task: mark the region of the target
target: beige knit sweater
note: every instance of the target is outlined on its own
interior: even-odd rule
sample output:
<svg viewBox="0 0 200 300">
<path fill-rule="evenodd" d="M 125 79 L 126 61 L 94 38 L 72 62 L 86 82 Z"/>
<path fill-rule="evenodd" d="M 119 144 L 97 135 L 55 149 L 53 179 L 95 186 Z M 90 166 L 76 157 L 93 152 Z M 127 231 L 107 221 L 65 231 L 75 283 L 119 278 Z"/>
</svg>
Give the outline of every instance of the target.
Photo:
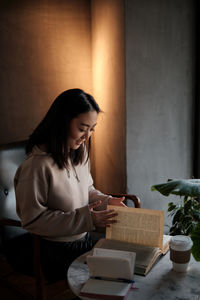
<svg viewBox="0 0 200 300">
<path fill-rule="evenodd" d="M 70 165 L 69 172 L 66 169 L 60 170 L 50 155 L 45 152 L 41 151 L 38 147 L 34 147 L 32 152 L 17 170 L 14 181 L 16 197 L 16 206 L 17 212 L 22 222 L 22 226 L 31 233 L 35 233 L 42 236 L 47 239 L 57 241 L 74 241 L 84 236 L 86 232 L 93 230 L 93 224 L 91 215 L 88 204 L 99 199 L 103 202 L 101 209 L 105 209 L 110 196 L 103 194 L 94 188 L 92 179 L 89 168 L 88 162 L 79 165 L 74 168 Z"/>
</svg>

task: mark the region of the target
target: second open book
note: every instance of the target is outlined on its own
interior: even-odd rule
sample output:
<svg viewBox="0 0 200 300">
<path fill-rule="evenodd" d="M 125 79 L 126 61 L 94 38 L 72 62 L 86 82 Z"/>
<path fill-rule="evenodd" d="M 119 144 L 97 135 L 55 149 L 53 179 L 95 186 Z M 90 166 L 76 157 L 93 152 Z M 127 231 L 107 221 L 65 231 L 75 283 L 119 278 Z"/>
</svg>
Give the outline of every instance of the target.
<svg viewBox="0 0 200 300">
<path fill-rule="evenodd" d="M 89 269 L 89 273 L 90 277 L 84 285 L 81 291 L 80 295 L 85 297 L 98 299 L 119 300 L 125 299 L 129 292 L 133 284 L 134 269 L 135 261 L 135 256 L 136 256 L 134 252 L 114 250 L 115 249 L 109 249 L 95 248 L 92 255 L 87 255 L 87 264 Z"/>
<path fill-rule="evenodd" d="M 160 210 L 141 209 L 129 207 L 109 206 L 108 205 L 108 209 L 113 209 L 119 214 L 116 218 L 117 222 L 106 228 L 106 238 L 99 240 L 95 247 L 100 248 L 108 249 L 112 249 L 135 252 L 136 254 L 135 269 L 135 273 L 141 275 L 146 275 L 150 270 L 160 256 L 165 254 L 169 248 L 169 244 L 170 236 L 166 235 L 163 235 L 164 223 L 164 212 Z"/>
</svg>

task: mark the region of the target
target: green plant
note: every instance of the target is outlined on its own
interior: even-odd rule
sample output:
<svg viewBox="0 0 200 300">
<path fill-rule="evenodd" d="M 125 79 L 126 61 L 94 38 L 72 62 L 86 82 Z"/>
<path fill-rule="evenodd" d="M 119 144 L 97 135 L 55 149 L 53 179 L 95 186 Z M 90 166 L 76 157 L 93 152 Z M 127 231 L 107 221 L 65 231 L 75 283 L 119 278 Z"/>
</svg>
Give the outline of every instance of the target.
<svg viewBox="0 0 200 300">
<path fill-rule="evenodd" d="M 170 216 L 172 216 L 172 225 L 169 233 L 172 235 L 186 235 L 190 236 L 193 242 L 192 253 L 194 257 L 197 261 L 200 261 L 200 179 L 175 180 L 170 180 L 166 183 L 158 184 L 151 187 L 152 191 L 159 191 L 162 195 L 167 196 L 171 194 L 175 195 L 180 196 L 180 201 L 177 203 L 170 202 L 168 205 L 168 211 Z"/>
</svg>

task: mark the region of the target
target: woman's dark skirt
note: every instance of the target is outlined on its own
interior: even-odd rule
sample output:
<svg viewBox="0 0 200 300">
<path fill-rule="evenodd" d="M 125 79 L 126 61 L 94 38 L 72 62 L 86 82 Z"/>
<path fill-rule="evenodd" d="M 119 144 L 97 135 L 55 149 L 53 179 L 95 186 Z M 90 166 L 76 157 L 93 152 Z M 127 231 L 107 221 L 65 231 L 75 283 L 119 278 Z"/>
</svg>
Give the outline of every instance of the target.
<svg viewBox="0 0 200 300">
<path fill-rule="evenodd" d="M 58 242 L 50 241 L 42 238 L 41 245 L 41 257 L 43 269 L 46 277 L 48 281 L 53 281 L 63 279 L 67 277 L 67 271 L 70 265 L 76 258 L 85 253 L 91 250 L 99 239 L 99 238 L 103 236 L 87 233 L 84 237 L 80 239 L 73 242 Z"/>
</svg>

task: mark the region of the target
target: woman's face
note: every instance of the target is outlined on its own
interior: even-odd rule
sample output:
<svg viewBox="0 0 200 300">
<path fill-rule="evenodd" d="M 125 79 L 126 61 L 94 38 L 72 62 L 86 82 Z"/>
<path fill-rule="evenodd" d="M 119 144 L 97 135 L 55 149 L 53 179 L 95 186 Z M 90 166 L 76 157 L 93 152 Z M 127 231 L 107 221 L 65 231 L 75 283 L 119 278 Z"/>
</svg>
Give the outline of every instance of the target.
<svg viewBox="0 0 200 300">
<path fill-rule="evenodd" d="M 75 118 L 72 119 L 69 128 L 69 135 L 68 144 L 70 149 L 74 149 L 75 150 L 79 148 L 81 144 L 83 144 L 91 135 L 97 123 L 98 112 L 94 111 L 88 111 L 90 112 L 80 114 Z"/>
</svg>

